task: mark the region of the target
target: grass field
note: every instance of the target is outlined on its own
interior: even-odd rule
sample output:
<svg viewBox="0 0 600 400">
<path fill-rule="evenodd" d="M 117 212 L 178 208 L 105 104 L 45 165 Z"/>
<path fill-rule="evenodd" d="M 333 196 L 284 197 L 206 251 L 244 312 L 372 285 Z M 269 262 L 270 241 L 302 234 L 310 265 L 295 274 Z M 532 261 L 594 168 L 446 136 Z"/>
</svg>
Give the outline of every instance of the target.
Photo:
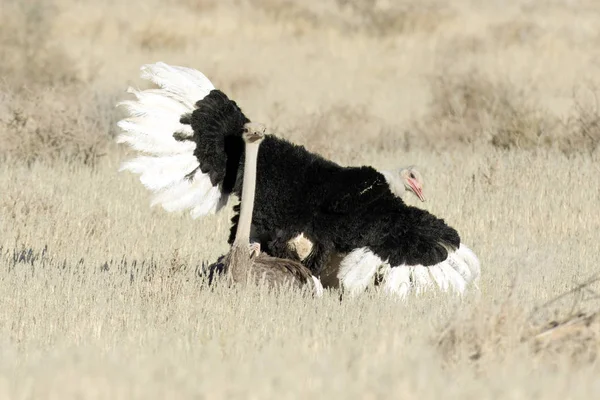
<svg viewBox="0 0 600 400">
<path fill-rule="evenodd" d="M 600 108 L 600 6 L 593 1 L 427 1 L 378 2 L 367 0 L 284 1 L 134 0 L 129 2 L 76 0 L 0 0 L 0 399 L 319 398 L 591 399 L 600 397 L 600 281 L 600 215 Z M 278 134 L 345 165 L 369 164 L 379 168 L 417 164 L 424 175 L 427 203 L 406 200 L 447 220 L 482 260 L 481 296 L 458 300 L 444 295 L 426 296 L 401 303 L 373 291 L 341 302 L 333 290 L 322 299 L 308 299 L 297 293 L 268 294 L 255 289 L 206 288 L 196 270 L 225 252 L 231 210 L 199 220 L 150 207 L 150 195 L 133 175 L 117 172 L 127 152 L 114 144 L 115 122 L 123 115 L 114 106 L 129 85 L 143 86 L 138 67 L 157 60 L 197 68 L 239 103 L 246 113 Z"/>
</svg>

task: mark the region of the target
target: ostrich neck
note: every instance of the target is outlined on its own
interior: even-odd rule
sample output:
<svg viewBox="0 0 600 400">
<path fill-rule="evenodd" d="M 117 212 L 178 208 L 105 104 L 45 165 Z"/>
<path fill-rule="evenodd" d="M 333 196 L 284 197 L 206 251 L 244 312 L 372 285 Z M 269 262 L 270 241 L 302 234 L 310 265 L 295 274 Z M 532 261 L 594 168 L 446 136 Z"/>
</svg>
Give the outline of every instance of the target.
<svg viewBox="0 0 600 400">
<path fill-rule="evenodd" d="M 406 189 L 402 180 L 395 175 L 397 175 L 395 171 L 381 171 L 385 178 L 389 186 L 392 193 L 398 197 L 403 198 L 405 193 Z"/>
<path fill-rule="evenodd" d="M 257 162 L 257 158 L 260 141 L 252 143 L 245 143 L 245 155 L 241 204 L 240 215 L 238 223 L 234 245 L 248 245 L 250 240 L 250 233 L 255 193 Z"/>
</svg>

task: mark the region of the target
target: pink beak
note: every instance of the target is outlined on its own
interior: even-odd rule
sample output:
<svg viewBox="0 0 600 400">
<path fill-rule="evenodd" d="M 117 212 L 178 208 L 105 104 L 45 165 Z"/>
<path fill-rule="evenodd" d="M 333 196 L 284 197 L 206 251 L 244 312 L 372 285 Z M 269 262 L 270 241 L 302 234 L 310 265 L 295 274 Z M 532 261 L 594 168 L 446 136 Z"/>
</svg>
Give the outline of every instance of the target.
<svg viewBox="0 0 600 400">
<path fill-rule="evenodd" d="M 408 177 L 407 181 L 409 185 L 413 191 L 422 202 L 426 201 L 425 200 L 423 193 L 422 188 L 419 183 L 415 180 Z"/>
</svg>

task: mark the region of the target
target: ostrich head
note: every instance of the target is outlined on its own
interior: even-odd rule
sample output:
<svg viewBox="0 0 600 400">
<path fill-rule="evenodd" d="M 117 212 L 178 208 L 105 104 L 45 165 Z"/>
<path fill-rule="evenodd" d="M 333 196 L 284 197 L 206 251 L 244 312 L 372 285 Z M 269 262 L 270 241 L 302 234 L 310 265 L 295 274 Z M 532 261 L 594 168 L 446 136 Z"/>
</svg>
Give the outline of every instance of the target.
<svg viewBox="0 0 600 400">
<path fill-rule="evenodd" d="M 260 144 L 264 138 L 266 130 L 266 128 L 264 124 L 253 122 L 249 122 L 244 125 L 243 136 L 244 141 L 248 144 L 254 144 L 252 143 Z"/>
<path fill-rule="evenodd" d="M 423 203 L 425 200 L 423 193 L 423 181 L 422 176 L 418 170 L 413 166 L 408 166 L 410 167 L 401 168 L 397 170 L 383 171 L 382 172 L 390 186 L 391 191 L 399 197 L 403 197 L 405 192 L 411 192 L 417 196 Z"/>
</svg>

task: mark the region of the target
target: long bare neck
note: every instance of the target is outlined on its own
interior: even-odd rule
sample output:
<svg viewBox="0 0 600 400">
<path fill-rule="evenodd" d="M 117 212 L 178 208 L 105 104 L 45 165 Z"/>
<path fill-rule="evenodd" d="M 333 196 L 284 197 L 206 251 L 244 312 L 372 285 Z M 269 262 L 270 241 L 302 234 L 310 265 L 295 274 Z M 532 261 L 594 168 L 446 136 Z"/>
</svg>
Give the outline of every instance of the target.
<svg viewBox="0 0 600 400">
<path fill-rule="evenodd" d="M 243 177 L 243 182 L 241 204 L 240 215 L 238 223 L 234 245 L 249 245 L 249 240 L 255 194 L 257 163 L 257 158 L 260 141 L 252 143 L 245 142 L 245 159 Z"/>
</svg>

